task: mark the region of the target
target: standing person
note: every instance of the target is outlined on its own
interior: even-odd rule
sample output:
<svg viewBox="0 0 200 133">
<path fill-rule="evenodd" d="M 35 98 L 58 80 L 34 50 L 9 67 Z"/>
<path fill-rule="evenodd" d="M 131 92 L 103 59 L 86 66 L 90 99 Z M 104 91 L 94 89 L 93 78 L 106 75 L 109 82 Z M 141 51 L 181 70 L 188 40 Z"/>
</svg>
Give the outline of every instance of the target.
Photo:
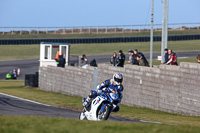
<svg viewBox="0 0 200 133">
<path fill-rule="evenodd" d="M 65 58 L 63 58 L 63 55 L 59 55 L 58 63 L 57 66 L 59 67 L 63 67 L 64 69 L 66 62 Z"/>
<path fill-rule="evenodd" d="M 163 63 L 167 63 L 168 61 L 169 54 L 168 53 L 168 49 L 167 48 L 164 50 L 165 54 L 165 62 Z"/>
<path fill-rule="evenodd" d="M 81 64 L 79 65 L 83 68 L 86 68 L 88 65 L 88 60 L 85 54 L 83 54 L 81 60 Z"/>
<path fill-rule="evenodd" d="M 124 65 L 125 60 L 125 56 L 123 52 L 121 51 L 123 50 L 119 50 L 119 55 L 117 59 L 118 59 L 118 63 L 117 66 L 119 67 L 123 67 Z"/>
<path fill-rule="evenodd" d="M 178 65 L 177 62 L 177 60 L 176 53 L 172 52 L 171 48 L 170 50 L 169 48 L 168 53 L 169 54 L 167 63 L 164 64 L 171 65 Z"/>
<path fill-rule="evenodd" d="M 130 48 L 128 51 L 129 58 L 128 63 L 131 63 L 132 59 L 132 55 L 131 54 L 132 50 Z"/>
<path fill-rule="evenodd" d="M 137 61 L 135 57 L 136 57 L 133 51 L 134 50 L 129 50 L 128 52 L 129 56 L 129 60 L 128 63 L 130 63 L 132 65 L 136 65 L 137 63 L 136 64 Z"/>
<path fill-rule="evenodd" d="M 145 61 L 145 66 L 149 66 L 149 64 L 146 58 L 143 53 L 137 51 L 139 50 L 135 49 L 134 52 L 135 55 L 140 57 L 141 58 Z"/>
<path fill-rule="evenodd" d="M 118 62 L 117 58 L 117 54 L 118 53 L 114 52 L 112 58 L 111 56 L 110 62 L 112 66 L 117 66 Z"/>
<path fill-rule="evenodd" d="M 54 58 L 56 61 L 57 62 L 59 58 L 60 52 L 61 51 L 57 50 L 56 57 Z M 62 56 L 62 53 L 61 54 Z"/>
</svg>

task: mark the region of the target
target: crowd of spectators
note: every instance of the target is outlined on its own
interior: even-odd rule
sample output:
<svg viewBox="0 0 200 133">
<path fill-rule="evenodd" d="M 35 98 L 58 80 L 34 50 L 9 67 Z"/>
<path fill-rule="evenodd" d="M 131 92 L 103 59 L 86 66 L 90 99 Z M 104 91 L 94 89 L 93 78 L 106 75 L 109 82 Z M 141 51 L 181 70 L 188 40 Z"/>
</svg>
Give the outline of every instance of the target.
<svg viewBox="0 0 200 133">
<path fill-rule="evenodd" d="M 135 49 L 134 51 L 130 49 L 128 51 L 129 56 L 128 63 L 132 65 L 147 66 L 149 66 L 149 64 L 147 60 L 146 59 L 146 58 L 143 53 L 137 51 L 139 50 Z M 111 56 L 110 62 L 112 66 L 123 67 L 124 65 L 125 60 L 125 56 L 123 52 L 121 51 L 123 50 L 119 50 L 119 54 L 118 56 L 116 52 L 114 52 L 112 58 Z"/>
<path fill-rule="evenodd" d="M 146 58 L 142 52 L 139 52 L 136 48 L 134 51 L 130 49 L 129 48 L 128 53 L 129 57 L 127 63 L 133 65 L 144 66 L 149 67 L 149 64 Z M 122 50 L 119 50 L 118 54 L 118 56 L 116 52 L 114 52 L 110 59 L 110 62 L 112 66 L 121 67 L 123 67 L 125 62 L 125 55 Z M 166 47 L 165 52 L 165 61 L 161 64 L 170 65 L 178 65 L 177 60 L 176 52 L 175 54 L 171 49 L 167 49 Z M 88 60 L 85 54 L 83 54 L 81 60 L 80 65 L 79 63 L 80 67 L 85 68 L 89 65 L 92 66 L 97 67 L 97 64 L 95 59 L 94 59 L 89 63 L 88 64 Z M 59 51 L 58 52 L 55 59 L 58 67 L 65 67 L 65 58 L 63 58 L 63 54 L 59 55 L 60 54 Z M 200 54 L 197 58 L 198 62 L 200 59 Z"/>
</svg>

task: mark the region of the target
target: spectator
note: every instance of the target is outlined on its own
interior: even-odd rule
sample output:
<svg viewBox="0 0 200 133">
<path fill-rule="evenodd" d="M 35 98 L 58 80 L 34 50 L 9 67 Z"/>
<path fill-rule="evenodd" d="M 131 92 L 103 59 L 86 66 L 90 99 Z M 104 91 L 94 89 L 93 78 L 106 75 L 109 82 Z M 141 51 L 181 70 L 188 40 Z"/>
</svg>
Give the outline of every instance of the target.
<svg viewBox="0 0 200 133">
<path fill-rule="evenodd" d="M 94 59 L 90 62 L 90 66 L 97 67 L 96 59 Z"/>
<path fill-rule="evenodd" d="M 59 49 L 56 54 L 56 57 L 54 58 L 56 61 L 57 62 L 59 58 L 60 53 Z M 62 53 L 61 54 L 62 56 Z"/>
<path fill-rule="evenodd" d="M 83 54 L 81 60 L 81 64 L 79 65 L 83 68 L 86 68 L 88 65 L 88 60 L 85 54 Z"/>
<path fill-rule="evenodd" d="M 143 56 L 136 56 L 137 64 L 137 65 L 142 66 L 148 66 L 145 62 L 145 60 L 141 57 Z"/>
<path fill-rule="evenodd" d="M 197 62 L 200 63 L 200 54 L 198 54 L 197 57 Z"/>
<path fill-rule="evenodd" d="M 121 51 L 123 50 L 119 50 L 119 55 L 117 59 L 118 61 L 117 66 L 119 67 L 123 67 L 124 65 L 125 60 L 125 56 L 123 52 Z"/>
<path fill-rule="evenodd" d="M 149 66 L 149 64 L 146 58 L 143 53 L 137 51 L 139 50 L 136 49 L 135 48 L 134 53 L 137 57 L 138 55 L 140 59 L 141 58 L 144 60 L 145 64 L 145 66 Z"/>
<path fill-rule="evenodd" d="M 114 52 L 112 58 L 111 56 L 110 62 L 112 66 L 117 66 L 118 62 L 117 58 L 117 54 L 118 53 Z"/>
<path fill-rule="evenodd" d="M 58 67 L 63 67 L 64 69 L 66 62 L 65 58 L 63 58 L 63 55 L 59 55 L 59 58 L 57 64 Z"/>
<path fill-rule="evenodd" d="M 171 48 L 170 50 L 169 48 L 168 53 L 169 54 L 167 63 L 164 64 L 171 65 L 178 65 L 177 62 L 177 60 L 176 53 L 172 52 Z"/>
<path fill-rule="evenodd" d="M 133 65 L 136 65 L 136 61 L 137 62 L 135 57 L 136 57 L 133 51 L 131 50 L 128 51 L 129 57 L 129 61 L 127 62 Z"/>
<path fill-rule="evenodd" d="M 132 50 L 130 49 L 128 50 L 129 58 L 128 63 L 130 63 L 132 59 L 132 55 L 131 54 Z"/>
<path fill-rule="evenodd" d="M 165 54 L 165 62 L 163 63 L 167 63 L 168 61 L 169 54 L 168 53 L 168 49 L 167 48 L 164 50 Z"/>
</svg>

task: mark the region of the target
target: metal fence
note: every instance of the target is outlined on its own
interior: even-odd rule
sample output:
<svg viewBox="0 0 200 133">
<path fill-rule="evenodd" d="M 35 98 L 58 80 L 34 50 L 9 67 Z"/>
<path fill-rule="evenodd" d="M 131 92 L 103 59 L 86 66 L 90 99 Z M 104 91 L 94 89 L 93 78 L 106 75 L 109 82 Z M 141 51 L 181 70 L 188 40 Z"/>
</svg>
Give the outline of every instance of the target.
<svg viewBox="0 0 200 133">
<path fill-rule="evenodd" d="M 130 33 L 149 32 L 150 30 L 150 24 L 146 25 L 125 25 L 105 26 L 85 26 L 65 27 L 0 27 L 0 35 L 18 35 L 31 34 L 29 35 L 38 34 L 96 34 L 115 33 Z M 200 31 L 200 23 L 175 23 L 173 24 L 168 24 L 168 27 L 169 31 L 183 31 L 188 30 L 198 32 Z M 154 24 L 154 31 L 161 31 L 162 29 L 162 24 Z"/>
</svg>

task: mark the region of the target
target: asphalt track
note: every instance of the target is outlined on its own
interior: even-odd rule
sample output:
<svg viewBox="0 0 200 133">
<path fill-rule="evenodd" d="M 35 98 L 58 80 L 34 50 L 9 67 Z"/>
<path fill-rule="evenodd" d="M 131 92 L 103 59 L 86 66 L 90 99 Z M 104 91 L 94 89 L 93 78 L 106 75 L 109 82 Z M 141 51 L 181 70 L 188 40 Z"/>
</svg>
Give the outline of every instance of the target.
<svg viewBox="0 0 200 133">
<path fill-rule="evenodd" d="M 5 75 L 14 68 L 20 68 L 21 72 L 21 76 L 20 74 L 19 79 L 24 79 L 24 75 L 27 74 L 35 74 L 33 73 L 38 72 L 39 66 L 39 59 L 25 59 L 23 60 L 16 60 L 4 61 L 0 61 L 0 79 L 5 79 Z M 93 60 L 91 59 L 96 59 L 97 63 L 108 63 L 110 60 L 111 55 L 95 55 L 91 56 L 87 56 L 89 61 Z M 196 57 L 199 53 L 200 55 L 200 51 L 187 51 L 183 52 L 176 52 L 178 58 L 191 57 Z M 153 55 L 153 59 L 155 59 L 161 54 L 159 53 L 154 53 Z M 71 61 L 74 62 L 77 60 L 77 57 L 71 57 Z M 144 54 L 148 60 L 149 58 L 149 53 L 144 53 Z M 128 60 L 128 55 L 126 55 L 126 60 Z"/>
<path fill-rule="evenodd" d="M 51 117 L 59 117 L 73 119 L 79 119 L 79 116 L 80 112 L 75 111 L 67 109 L 64 109 L 36 102 L 9 95 L 2 93 L 0 93 L 0 115 L 23 116 L 32 116 Z M 113 116 L 110 116 L 108 120 L 110 121 L 114 121 L 133 122 L 151 123 L 155 123 L 160 124 L 159 122 L 155 122 L 139 120 L 125 118 Z"/>
</svg>

